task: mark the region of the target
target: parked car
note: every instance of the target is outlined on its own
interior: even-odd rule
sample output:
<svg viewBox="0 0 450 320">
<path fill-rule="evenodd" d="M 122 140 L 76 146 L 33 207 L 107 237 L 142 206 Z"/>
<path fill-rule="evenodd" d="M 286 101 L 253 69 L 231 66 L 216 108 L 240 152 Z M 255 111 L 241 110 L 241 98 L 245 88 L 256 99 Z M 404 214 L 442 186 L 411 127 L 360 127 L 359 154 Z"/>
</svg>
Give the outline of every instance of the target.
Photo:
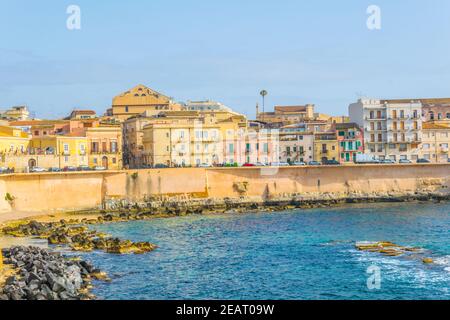
<svg viewBox="0 0 450 320">
<path fill-rule="evenodd" d="M 271 163 L 271 166 L 276 167 L 284 167 L 289 166 L 289 163 L 285 162 L 275 162 Z"/>
<path fill-rule="evenodd" d="M 88 166 L 86 165 L 82 165 L 78 167 L 77 170 L 78 171 L 89 171 L 93 170 Z"/>
<path fill-rule="evenodd" d="M 375 164 L 380 163 L 380 160 L 376 158 L 376 156 L 369 154 L 357 154 L 354 162 L 357 164 Z"/>
<path fill-rule="evenodd" d="M 340 165 L 340 162 L 336 160 L 330 159 L 332 160 L 328 160 L 324 161 L 324 163 L 322 164 L 327 165 Z"/>
<path fill-rule="evenodd" d="M 44 168 L 40 167 L 34 167 L 30 169 L 30 172 L 35 173 L 44 172 L 48 171 Z"/>
<path fill-rule="evenodd" d="M 62 170 L 60 168 L 56 167 L 52 167 L 48 169 L 48 172 L 61 172 Z"/>
<path fill-rule="evenodd" d="M 0 167 L 0 174 L 11 173 L 11 169 L 6 167 Z"/>
<path fill-rule="evenodd" d="M 401 164 L 410 164 L 413 162 L 411 160 L 405 159 L 400 159 L 399 162 Z"/>
<path fill-rule="evenodd" d="M 106 167 L 100 166 L 96 166 L 92 169 L 95 171 L 102 171 L 106 170 Z"/>
<path fill-rule="evenodd" d="M 222 166 L 225 167 L 238 167 L 238 164 L 236 163 L 226 163 Z"/>
<path fill-rule="evenodd" d="M 305 166 L 306 164 L 307 163 L 303 162 L 299 161 L 301 162 L 292 162 L 291 165 L 294 166 Z"/>
<path fill-rule="evenodd" d="M 316 161 L 312 161 L 308 162 L 308 165 L 311 166 L 319 166 L 322 164 L 320 162 Z"/>
<path fill-rule="evenodd" d="M 384 164 L 395 164 L 395 161 L 391 159 L 384 159 L 379 161 L 381 162 L 379 163 Z"/>
<path fill-rule="evenodd" d="M 418 160 L 417 158 L 417 163 L 432 163 L 427 159 L 423 158 L 419 158 Z"/>
<path fill-rule="evenodd" d="M 63 169 L 64 172 L 72 172 L 77 171 L 77 168 L 73 166 L 65 166 Z"/>
<path fill-rule="evenodd" d="M 242 167 L 253 167 L 256 165 L 251 163 L 246 163 L 242 165 L 244 166 Z"/>
<path fill-rule="evenodd" d="M 211 167 L 211 165 L 206 163 L 202 163 L 200 164 L 196 167 L 203 168 L 207 168 Z"/>
<path fill-rule="evenodd" d="M 170 167 L 164 164 L 156 164 L 155 163 L 154 168 L 159 169 L 168 168 Z"/>
<path fill-rule="evenodd" d="M 258 163 L 257 161 L 256 166 L 260 167 L 263 166 L 267 166 L 267 164 L 259 162 Z"/>
</svg>

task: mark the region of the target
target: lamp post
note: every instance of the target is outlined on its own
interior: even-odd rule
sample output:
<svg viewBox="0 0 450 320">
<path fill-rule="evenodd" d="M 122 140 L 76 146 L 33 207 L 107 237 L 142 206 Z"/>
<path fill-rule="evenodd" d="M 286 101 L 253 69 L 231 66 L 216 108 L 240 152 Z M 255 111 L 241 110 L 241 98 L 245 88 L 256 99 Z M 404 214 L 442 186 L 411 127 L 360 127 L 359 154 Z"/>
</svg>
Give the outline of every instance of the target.
<svg viewBox="0 0 450 320">
<path fill-rule="evenodd" d="M 262 90 L 260 93 L 261 97 L 262 95 L 263 107 L 263 116 L 262 120 L 264 123 L 264 119 L 265 105 L 265 96 L 269 93 L 265 90 Z"/>
</svg>

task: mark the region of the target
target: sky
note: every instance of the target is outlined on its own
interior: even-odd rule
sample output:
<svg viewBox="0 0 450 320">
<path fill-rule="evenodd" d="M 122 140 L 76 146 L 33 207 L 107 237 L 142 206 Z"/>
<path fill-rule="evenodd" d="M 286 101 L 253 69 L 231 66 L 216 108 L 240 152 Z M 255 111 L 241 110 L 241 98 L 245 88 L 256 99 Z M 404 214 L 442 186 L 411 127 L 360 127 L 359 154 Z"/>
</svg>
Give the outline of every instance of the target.
<svg viewBox="0 0 450 320">
<path fill-rule="evenodd" d="M 209 99 L 219 101 L 253 118 L 257 101 L 261 104 L 260 90 L 268 90 L 265 108 L 268 112 L 276 105 L 292 105 L 315 104 L 317 112 L 339 115 L 347 114 L 348 105 L 361 97 L 390 98 L 450 97 L 450 0 L 366 0 L 327 1 L 201 0 L 70 0 L 9 0 L 0 0 L 0 108 L 26 104 L 37 118 L 56 118 L 66 116 L 74 109 L 90 108 L 102 115 L 111 104 L 113 97 L 138 84 L 144 84 L 179 101 Z M 69 30 L 65 24 L 70 15 L 66 12 L 68 5 L 78 5 L 81 11 L 81 30 Z M 367 7 L 377 5 L 381 11 L 381 30 L 369 30 L 366 24 L 368 18 Z"/>
</svg>

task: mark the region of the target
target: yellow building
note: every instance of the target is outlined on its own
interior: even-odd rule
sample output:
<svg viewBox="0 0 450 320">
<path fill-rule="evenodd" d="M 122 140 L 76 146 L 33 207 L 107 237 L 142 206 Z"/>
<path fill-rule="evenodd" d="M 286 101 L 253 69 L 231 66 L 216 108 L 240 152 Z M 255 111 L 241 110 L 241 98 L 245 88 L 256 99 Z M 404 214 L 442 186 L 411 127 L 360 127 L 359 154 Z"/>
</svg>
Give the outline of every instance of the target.
<svg viewBox="0 0 450 320">
<path fill-rule="evenodd" d="M 101 166 L 111 170 L 117 170 L 122 168 L 122 130 L 120 124 L 108 124 L 102 123 L 97 126 L 86 128 L 85 133 L 88 145 L 89 165 L 90 167 Z"/>
<path fill-rule="evenodd" d="M 449 161 L 450 157 L 449 144 L 450 146 L 450 125 L 440 124 L 425 122 L 422 128 L 422 142 L 419 148 L 419 157 L 424 158 L 434 163 L 445 163 Z"/>
<path fill-rule="evenodd" d="M 339 161 L 339 153 L 337 137 L 335 132 L 327 132 L 325 133 L 315 133 L 314 136 L 314 156 L 313 154 L 314 161 L 324 162 L 328 160 L 334 160 Z"/>
<path fill-rule="evenodd" d="M 162 111 L 177 110 L 182 110 L 182 105 L 175 103 L 168 97 L 143 85 L 139 85 L 113 98 L 112 107 L 110 111 L 110 115 L 121 120 L 125 120 L 133 116 L 141 114 L 145 112 L 149 112 L 149 115 L 155 115 Z"/>
<path fill-rule="evenodd" d="M 29 163 L 29 167 L 39 166 L 46 167 L 57 167 L 62 169 L 65 167 L 72 166 L 76 167 L 84 165 L 88 165 L 88 160 L 87 149 L 88 143 L 86 137 L 73 136 L 69 135 L 50 135 L 44 136 L 32 137 L 30 144 L 30 155 L 51 155 L 55 157 L 54 163 L 47 163 L 45 166 L 30 159 Z"/>
<path fill-rule="evenodd" d="M 152 120 L 143 128 L 143 155 L 145 164 L 153 166 L 159 164 L 171 166 L 183 166 L 216 165 L 228 161 L 237 162 L 235 154 L 239 149 L 237 143 L 242 140 L 237 140 L 246 132 L 247 122 L 245 116 L 229 111 L 218 111 L 189 111 L 167 112 Z"/>
<path fill-rule="evenodd" d="M 30 139 L 28 134 L 17 128 L 6 126 L 0 126 L 0 154 L 10 154 L 25 153 L 28 148 Z"/>
</svg>

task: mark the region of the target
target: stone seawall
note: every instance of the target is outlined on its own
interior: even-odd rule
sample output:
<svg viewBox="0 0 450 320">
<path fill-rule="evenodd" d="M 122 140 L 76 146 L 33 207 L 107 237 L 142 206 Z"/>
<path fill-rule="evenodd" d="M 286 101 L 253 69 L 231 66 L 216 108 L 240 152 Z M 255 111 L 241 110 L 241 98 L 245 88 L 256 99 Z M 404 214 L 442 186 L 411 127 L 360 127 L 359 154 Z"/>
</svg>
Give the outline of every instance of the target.
<svg viewBox="0 0 450 320">
<path fill-rule="evenodd" d="M 359 165 L 332 167 L 233 168 L 210 168 L 154 169 L 118 171 L 26 174 L 15 174 L 0 176 L 0 212 L 12 212 L 16 211 L 35 213 L 42 212 L 69 211 L 99 208 L 110 208 L 122 205 L 150 206 L 161 201 L 172 201 L 182 203 L 199 201 L 204 204 L 211 203 L 245 203 L 249 204 L 288 203 L 302 203 L 328 201 L 350 201 L 361 199 L 392 200 L 396 198 L 409 199 L 420 199 L 431 198 L 448 199 L 450 195 L 450 164 L 413 164 L 411 165 Z"/>
</svg>

